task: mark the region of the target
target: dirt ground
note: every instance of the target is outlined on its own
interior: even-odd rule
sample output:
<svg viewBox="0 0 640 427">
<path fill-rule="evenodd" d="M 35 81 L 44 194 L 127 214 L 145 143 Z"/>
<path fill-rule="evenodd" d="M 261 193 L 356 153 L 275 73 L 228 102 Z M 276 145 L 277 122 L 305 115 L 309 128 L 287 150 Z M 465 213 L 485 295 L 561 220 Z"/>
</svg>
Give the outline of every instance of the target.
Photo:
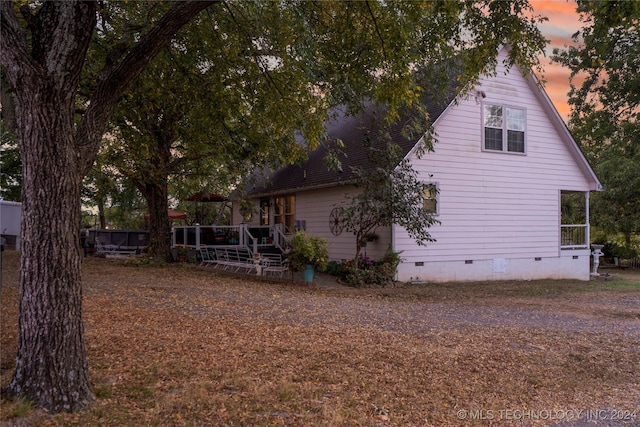
<svg viewBox="0 0 640 427">
<path fill-rule="evenodd" d="M 311 286 L 295 281 L 264 281 L 226 275 L 212 269 L 186 265 L 143 265 L 108 259 L 86 258 L 83 266 L 85 335 L 91 378 L 97 400 L 81 413 L 51 415 L 3 395 L 0 425 L 131 426 L 145 425 L 172 426 L 334 426 L 581 425 L 640 426 L 640 271 L 610 270 L 611 280 L 458 283 L 403 286 L 389 289 L 355 289 L 342 286 L 324 274 Z M 17 342 L 17 253 L 5 252 L 2 276 L 0 327 L 0 387 L 7 388 L 12 373 Z"/>
</svg>

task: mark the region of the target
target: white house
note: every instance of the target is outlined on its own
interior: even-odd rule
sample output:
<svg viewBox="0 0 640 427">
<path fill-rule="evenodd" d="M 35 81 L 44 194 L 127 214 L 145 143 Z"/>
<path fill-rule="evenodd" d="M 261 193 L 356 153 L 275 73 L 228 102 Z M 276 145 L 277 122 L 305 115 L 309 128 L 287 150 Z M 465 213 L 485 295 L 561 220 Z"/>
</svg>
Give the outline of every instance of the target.
<svg viewBox="0 0 640 427">
<path fill-rule="evenodd" d="M 425 208 L 434 210 L 440 223 L 429 230 L 436 242 L 419 247 L 400 226 L 377 230 L 378 240 L 367 245 L 366 254 L 373 258 L 380 257 L 390 245 L 404 259 L 397 271 L 397 280 L 439 282 L 454 281 L 559 278 L 589 279 L 590 263 L 588 208 L 589 192 L 603 189 L 601 184 L 542 87 L 532 73 L 524 75 L 516 65 L 508 70 L 502 65 L 508 51 L 505 46 L 499 53 L 496 76 L 484 76 L 468 95 L 455 97 L 445 106 L 427 105 L 437 138 L 433 151 L 418 158 L 416 151 L 417 141 L 407 141 L 395 130 L 390 137 L 400 145 L 426 184 L 431 184 L 438 189 L 437 196 L 426 201 Z M 350 260 L 355 254 L 354 235 L 342 231 L 333 209 L 343 201 L 345 193 L 354 190 L 349 184 L 350 166 L 366 164 L 361 142 L 365 138 L 376 139 L 376 111 L 371 107 L 357 117 L 338 117 L 327 124 L 329 142 L 311 154 L 305 164 L 286 167 L 251 185 L 248 192 L 254 207 L 252 216 L 241 215 L 239 203 L 234 203 L 233 224 L 247 223 L 252 227 L 278 225 L 287 233 L 303 227 L 309 234 L 328 238 L 331 260 Z M 565 194 L 583 194 L 585 213 L 580 224 L 561 224 L 561 200 Z M 332 142 L 338 138 L 346 144 L 342 157 L 342 172 L 330 171 L 322 160 Z"/>
</svg>

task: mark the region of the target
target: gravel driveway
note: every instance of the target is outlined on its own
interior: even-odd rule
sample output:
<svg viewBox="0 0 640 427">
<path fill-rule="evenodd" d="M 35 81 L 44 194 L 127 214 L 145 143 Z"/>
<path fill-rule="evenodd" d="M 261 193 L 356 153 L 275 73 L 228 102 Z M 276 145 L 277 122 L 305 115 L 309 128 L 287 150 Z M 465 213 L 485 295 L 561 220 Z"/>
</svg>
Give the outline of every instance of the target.
<svg viewBox="0 0 640 427">
<path fill-rule="evenodd" d="M 478 327 L 522 328 L 571 332 L 587 332 L 620 334 L 635 339 L 640 339 L 640 297 L 638 293 L 622 297 L 608 298 L 606 302 L 584 295 L 576 305 L 575 297 L 559 296 L 551 300 L 536 298 L 503 300 L 483 299 L 473 303 L 423 301 L 419 298 L 394 298 L 369 290 L 340 289 L 337 285 L 303 288 L 290 284 L 266 286 L 241 285 L 245 278 L 232 278 L 241 286 L 230 288 L 217 288 L 197 289 L 196 296 L 184 309 L 192 315 L 209 317 L 229 315 L 254 318 L 259 317 L 269 321 L 286 324 L 317 325 L 327 328 L 337 328 L 344 325 L 357 325 L 364 328 L 372 327 L 395 332 L 422 334 L 444 329 L 457 330 Z M 213 310 L 198 300 L 212 298 L 219 302 Z M 186 295 L 193 293 L 186 287 L 171 289 Z M 162 305 L 163 295 L 158 293 L 156 303 Z M 606 305 L 607 310 L 590 310 L 590 307 L 601 307 Z"/>
</svg>

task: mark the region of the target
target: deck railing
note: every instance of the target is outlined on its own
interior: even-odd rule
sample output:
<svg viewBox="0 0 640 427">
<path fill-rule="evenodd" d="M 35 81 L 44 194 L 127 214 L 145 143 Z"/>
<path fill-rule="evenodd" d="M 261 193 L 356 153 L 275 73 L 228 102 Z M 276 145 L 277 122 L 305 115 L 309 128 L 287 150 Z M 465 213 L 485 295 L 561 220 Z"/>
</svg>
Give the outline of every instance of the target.
<svg viewBox="0 0 640 427">
<path fill-rule="evenodd" d="M 578 224 L 576 225 L 561 225 L 560 244 L 562 250 L 581 249 L 589 249 L 588 236 L 588 224 Z"/>
<path fill-rule="evenodd" d="M 181 246 L 198 250 L 202 248 L 229 247 L 236 247 L 241 246 L 250 248 L 253 252 L 257 251 L 259 247 L 274 246 L 280 249 L 284 248 L 284 242 L 286 238 L 278 225 L 272 226 L 252 226 L 244 224 L 236 226 L 217 226 L 207 225 L 185 226 L 172 227 L 171 244 L 172 247 Z"/>
</svg>

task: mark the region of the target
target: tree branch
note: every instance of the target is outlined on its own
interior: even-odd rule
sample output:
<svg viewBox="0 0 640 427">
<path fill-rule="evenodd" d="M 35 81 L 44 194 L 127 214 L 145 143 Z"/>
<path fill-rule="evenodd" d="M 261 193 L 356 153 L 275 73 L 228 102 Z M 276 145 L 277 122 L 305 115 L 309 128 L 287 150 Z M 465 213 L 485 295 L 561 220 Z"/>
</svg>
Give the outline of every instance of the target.
<svg viewBox="0 0 640 427">
<path fill-rule="evenodd" d="M 370 3 L 371 2 L 367 1 L 365 3 L 373 21 L 375 29 L 379 39 L 380 39 L 382 52 L 385 59 L 385 60 L 389 59 L 387 57 L 385 46 L 385 42 L 384 39 L 381 34 L 377 21 L 372 9 L 371 8 Z"/>
<path fill-rule="evenodd" d="M 122 60 L 122 61 L 103 76 L 91 97 L 87 111 L 79 125 L 77 132 L 77 142 L 81 155 L 81 168 L 84 175 L 90 170 L 100 145 L 102 134 L 117 101 L 127 88 L 164 46 L 168 44 L 176 33 L 202 10 L 220 1 L 203 2 L 199 1 L 182 1 L 176 3 Z"/>
<path fill-rule="evenodd" d="M 0 63 L 11 82 L 18 82 L 29 76 L 37 73 L 38 69 L 35 63 L 31 58 L 26 43 L 26 38 L 24 33 L 18 22 L 18 19 L 14 9 L 13 2 L 9 1 L 0 1 Z"/>
</svg>

